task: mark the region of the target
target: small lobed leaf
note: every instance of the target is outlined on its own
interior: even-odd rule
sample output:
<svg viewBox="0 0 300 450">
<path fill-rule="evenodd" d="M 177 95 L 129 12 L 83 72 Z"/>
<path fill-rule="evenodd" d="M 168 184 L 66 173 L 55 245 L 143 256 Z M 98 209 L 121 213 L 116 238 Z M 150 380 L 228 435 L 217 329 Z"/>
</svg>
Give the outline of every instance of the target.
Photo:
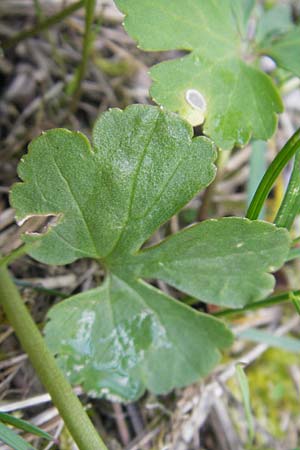
<svg viewBox="0 0 300 450">
<path fill-rule="evenodd" d="M 288 32 L 293 26 L 292 13 L 291 6 L 288 4 L 278 4 L 267 10 L 263 10 L 258 21 L 255 32 L 255 38 L 256 42 L 261 43 L 271 38 L 279 37 Z"/>
<path fill-rule="evenodd" d="M 275 282 L 274 277 L 268 273 L 276 270 L 284 264 L 289 250 L 289 238 L 285 228 L 278 229 L 274 225 L 260 221 L 250 221 L 245 218 L 231 218 L 211 219 L 190 227 L 166 239 L 158 245 L 143 251 L 137 255 L 128 259 L 121 268 L 114 266 L 113 271 L 132 271 L 138 277 L 161 279 L 176 288 L 202 301 L 229 307 L 239 308 L 267 296 L 272 292 Z"/>
<path fill-rule="evenodd" d="M 279 66 L 285 69 L 293 74 L 298 77 L 300 77 L 300 25 L 299 25 L 292 28 L 292 29 L 282 36 L 276 37 L 274 39 L 270 39 L 266 42 L 262 43 L 262 53 L 264 53 L 271 57 L 277 64 Z"/>
<path fill-rule="evenodd" d="M 282 101 L 270 77 L 249 62 L 255 59 L 249 42 L 248 33 L 249 21 L 255 2 L 250 0 L 226 0 L 219 2 L 212 0 L 189 0 L 185 2 L 174 0 L 171 5 L 167 0 L 116 0 L 116 4 L 125 15 L 125 29 L 137 41 L 142 49 L 150 51 L 175 50 L 184 50 L 190 53 L 186 56 L 158 64 L 151 69 L 151 76 L 154 82 L 151 89 L 151 95 L 156 102 L 182 115 L 193 125 L 203 124 L 204 133 L 213 138 L 217 145 L 224 149 L 230 149 L 235 145 L 244 146 L 251 137 L 266 140 L 275 132 L 277 121 L 276 113 L 282 112 Z"/>
<path fill-rule="evenodd" d="M 280 98 L 269 77 L 257 69 L 249 66 L 241 60 L 235 59 L 226 59 L 220 64 L 208 64 L 202 61 L 196 52 L 179 60 L 174 60 L 161 63 L 153 67 L 150 72 L 154 82 L 150 93 L 156 102 L 165 106 L 171 110 L 178 112 L 195 126 L 200 116 L 197 112 L 198 108 L 192 107 L 187 101 L 187 92 L 191 89 L 195 90 L 203 96 L 206 104 L 204 116 L 205 120 L 203 127 L 204 133 L 213 138 L 217 145 L 224 149 L 231 149 L 234 145 L 243 146 L 248 142 L 251 136 L 257 139 L 267 140 L 275 131 L 277 120 L 275 113 L 282 111 Z"/>
<path fill-rule="evenodd" d="M 82 134 L 59 130 L 46 132 L 32 143 L 19 168 L 22 181 L 12 188 L 11 201 L 20 222 L 31 216 L 56 217 L 57 221 L 40 234 L 23 234 L 24 241 L 36 243 L 29 253 L 38 260 L 50 264 L 65 264 L 83 257 L 94 258 L 106 268 L 107 278 L 102 286 L 64 301 L 50 310 L 46 338 L 59 363 L 73 382 L 83 384 L 91 395 L 130 400 L 138 398 L 146 388 L 156 393 L 164 393 L 175 387 L 188 384 L 207 374 L 218 361 L 219 351 L 231 343 L 232 335 L 229 329 L 217 319 L 197 312 L 161 292 L 141 279 L 157 277 L 202 300 L 226 306 L 243 305 L 269 293 L 273 285 L 271 273 L 284 263 L 290 246 L 288 233 L 267 223 L 237 218 L 209 220 L 178 233 L 154 247 L 141 251 L 141 247 L 159 226 L 166 221 L 214 178 L 216 150 L 207 138 L 192 138 L 191 126 L 179 117 L 156 107 L 134 105 L 123 111 L 116 109 L 102 115 L 96 124 L 93 134 L 93 148 Z"/>
</svg>

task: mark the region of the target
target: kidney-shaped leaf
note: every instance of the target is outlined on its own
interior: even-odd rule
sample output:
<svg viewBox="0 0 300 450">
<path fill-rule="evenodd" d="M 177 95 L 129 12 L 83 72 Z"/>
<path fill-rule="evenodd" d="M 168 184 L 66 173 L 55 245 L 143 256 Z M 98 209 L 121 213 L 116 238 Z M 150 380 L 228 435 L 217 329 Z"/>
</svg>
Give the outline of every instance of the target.
<svg viewBox="0 0 300 450">
<path fill-rule="evenodd" d="M 114 276 L 107 278 L 103 286 L 71 298 L 52 308 L 49 315 L 50 321 L 46 328 L 47 342 L 54 353 L 58 356 L 60 364 L 65 372 L 70 374 L 71 382 L 82 385 L 91 396 L 107 396 L 111 398 L 131 401 L 140 397 L 146 388 L 155 393 L 160 394 L 195 381 L 201 376 L 207 374 L 219 360 L 218 348 L 225 348 L 231 344 L 231 335 L 223 323 L 204 314 L 199 313 L 167 296 L 151 286 L 139 281 L 128 283 Z"/>
<path fill-rule="evenodd" d="M 289 248 L 288 233 L 269 224 L 238 219 L 211 220 L 190 228 L 146 251 L 139 251 L 142 245 L 155 230 L 192 198 L 194 194 L 213 180 L 215 172 L 213 162 L 216 156 L 215 148 L 207 138 L 192 138 L 191 126 L 178 117 L 153 106 L 130 106 L 123 112 L 117 109 L 104 114 L 96 124 L 93 136 L 93 149 L 83 135 L 62 130 L 49 131 L 34 141 L 19 167 L 19 174 L 24 181 L 13 186 L 11 198 L 18 219 L 23 221 L 32 216 L 56 216 L 56 224 L 51 226 L 42 234 L 31 233 L 23 235 L 24 241 L 36 243 L 29 252 L 35 259 L 52 264 L 65 264 L 82 257 L 94 258 L 106 267 L 107 279 L 100 288 L 71 298 L 54 307 L 50 313 L 50 321 L 46 328 L 46 337 L 60 364 L 75 383 L 83 383 L 90 393 L 134 400 L 147 388 L 159 394 L 196 380 L 209 372 L 218 359 L 218 351 L 231 343 L 232 333 L 216 319 L 199 313 L 179 303 L 141 280 L 141 278 L 158 277 L 202 300 L 224 305 L 243 305 L 270 292 L 273 283 L 271 275 L 266 274 L 283 264 Z M 247 282 L 252 283 L 256 276 L 256 282 L 251 291 Z"/>
<path fill-rule="evenodd" d="M 156 102 L 165 106 L 169 109 L 178 112 L 195 126 L 204 122 L 204 132 L 211 137 L 223 149 L 232 148 L 235 144 L 242 145 L 247 143 L 251 135 L 258 139 L 268 139 L 275 130 L 277 120 L 275 114 L 282 111 L 281 99 L 270 77 L 247 62 L 254 59 L 248 54 L 247 39 L 248 20 L 255 1 L 227 0 L 220 1 L 212 0 L 189 0 L 184 2 L 180 0 L 116 0 L 116 3 L 125 14 L 125 28 L 132 37 L 138 41 L 141 48 L 152 51 L 171 50 L 187 50 L 189 55 L 156 65 L 150 72 L 154 82 L 150 93 Z"/>
</svg>

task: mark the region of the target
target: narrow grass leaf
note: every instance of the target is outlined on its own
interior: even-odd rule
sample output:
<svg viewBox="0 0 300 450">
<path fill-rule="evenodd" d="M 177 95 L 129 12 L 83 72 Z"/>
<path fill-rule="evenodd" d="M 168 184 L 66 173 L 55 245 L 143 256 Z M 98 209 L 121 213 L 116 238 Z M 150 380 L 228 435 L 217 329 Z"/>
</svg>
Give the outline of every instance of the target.
<svg viewBox="0 0 300 450">
<path fill-rule="evenodd" d="M 274 222 L 278 227 L 284 227 L 288 229 L 291 228 L 295 218 L 300 212 L 300 150 L 298 150 L 295 156 L 294 164 L 293 169 L 285 194 L 278 212 Z"/>
<path fill-rule="evenodd" d="M 237 364 L 236 367 L 236 374 L 239 385 L 241 391 L 245 412 L 248 429 L 249 437 L 249 443 L 252 443 L 254 438 L 254 423 L 251 409 L 250 392 L 248 380 L 246 375 L 243 369 L 241 364 Z"/>
<path fill-rule="evenodd" d="M 7 445 L 14 450 L 36 450 L 22 438 L 9 428 L 0 422 L 0 441 Z"/>
<path fill-rule="evenodd" d="M 300 315 L 300 296 L 299 294 L 297 295 L 291 292 L 290 294 L 290 298 L 293 303 L 294 306 L 298 314 Z"/>
<path fill-rule="evenodd" d="M 286 262 L 291 261 L 300 257 L 300 248 L 298 247 L 296 248 L 292 248 L 289 252 L 288 256 L 286 260 Z"/>
<path fill-rule="evenodd" d="M 296 353 L 300 353 L 300 340 L 292 337 L 286 336 L 277 336 L 269 332 L 263 330 L 259 330 L 254 328 L 252 330 L 251 328 L 247 330 L 239 333 L 239 337 L 243 339 L 258 343 L 263 343 L 275 348 L 279 348 L 288 351 Z"/>
<path fill-rule="evenodd" d="M 27 432 L 45 439 L 51 441 L 53 440 L 53 438 L 50 434 L 35 426 L 28 422 L 21 419 L 17 418 L 12 415 L 1 412 L 0 413 L 0 422 L 1 422 L 14 426 L 14 427 Z"/>
<path fill-rule="evenodd" d="M 258 141 L 253 141 L 252 146 L 250 160 L 250 170 L 249 179 L 247 185 L 247 202 L 249 206 L 253 197 L 254 196 L 258 186 L 264 175 L 266 168 L 266 159 L 267 145 L 265 141 L 260 141 L 256 140 Z M 259 215 L 259 219 L 264 219 L 264 209 L 262 209 Z"/>
<path fill-rule="evenodd" d="M 246 217 L 252 220 L 257 219 L 270 192 L 277 178 L 290 159 L 291 159 L 300 147 L 300 129 L 298 129 L 288 141 L 275 158 L 267 170 L 257 189 L 255 194 L 247 211 Z"/>
</svg>

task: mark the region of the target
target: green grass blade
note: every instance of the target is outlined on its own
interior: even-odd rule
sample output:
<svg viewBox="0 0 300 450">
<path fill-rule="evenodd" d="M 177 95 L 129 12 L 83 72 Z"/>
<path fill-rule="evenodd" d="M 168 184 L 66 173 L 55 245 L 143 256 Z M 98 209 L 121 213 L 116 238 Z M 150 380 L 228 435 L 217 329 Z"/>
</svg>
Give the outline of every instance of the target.
<svg viewBox="0 0 300 450">
<path fill-rule="evenodd" d="M 9 414 L 4 413 L 0 411 L 0 422 L 1 422 L 14 426 L 14 427 L 32 434 L 50 441 L 54 440 L 53 439 L 53 437 L 48 433 L 24 420 L 15 417 Z"/>
<path fill-rule="evenodd" d="M 249 444 L 253 443 L 254 437 L 254 423 L 251 409 L 250 392 L 248 380 L 246 375 L 243 369 L 241 364 L 237 364 L 239 365 L 236 365 L 236 374 L 239 385 L 241 391 L 245 412 L 248 429 L 249 437 Z"/>
<path fill-rule="evenodd" d="M 249 329 L 239 333 L 239 337 L 243 339 L 258 343 L 262 343 L 267 344 L 271 347 L 278 348 L 295 353 L 300 353 L 300 340 L 289 336 L 277 336 L 273 334 L 263 330 L 259 330 L 254 328 L 253 329 Z"/>
<path fill-rule="evenodd" d="M 267 146 L 265 141 L 261 141 L 257 140 L 258 141 L 253 141 L 252 146 L 250 160 L 250 170 L 249 179 L 247 185 L 247 205 L 249 206 L 254 196 L 258 186 L 263 177 L 266 170 L 266 156 Z M 264 218 L 264 210 L 262 209 L 259 216 L 260 220 Z"/>
<path fill-rule="evenodd" d="M 300 315 L 300 295 L 295 295 L 294 293 L 290 293 L 290 297 L 291 301 L 292 301 L 297 313 Z"/>
<path fill-rule="evenodd" d="M 293 247 L 290 251 L 286 260 L 286 262 L 291 261 L 295 259 L 300 258 L 300 248 L 298 247 L 294 248 Z"/>
<path fill-rule="evenodd" d="M 300 147 L 300 129 L 298 129 L 289 140 L 281 150 L 275 158 L 265 173 L 265 174 L 258 187 L 249 207 L 246 216 L 248 218 L 251 220 L 257 219 L 263 207 L 264 203 L 276 180 L 278 176 L 281 172 L 288 162 L 294 155 Z"/>
<path fill-rule="evenodd" d="M 300 211 L 300 150 L 298 150 L 295 156 L 294 164 L 292 173 L 282 202 L 274 222 L 278 227 L 284 227 L 290 229 L 294 221 L 295 217 Z"/>
<path fill-rule="evenodd" d="M 14 450 L 36 450 L 22 438 L 16 434 L 9 428 L 3 424 L 1 422 L 0 425 L 0 440 Z"/>
</svg>

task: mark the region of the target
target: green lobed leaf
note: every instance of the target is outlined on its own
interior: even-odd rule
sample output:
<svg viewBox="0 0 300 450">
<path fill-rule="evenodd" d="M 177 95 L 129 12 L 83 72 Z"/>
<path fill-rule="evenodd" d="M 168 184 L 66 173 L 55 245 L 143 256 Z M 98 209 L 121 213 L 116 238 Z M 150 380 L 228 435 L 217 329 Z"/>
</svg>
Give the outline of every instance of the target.
<svg viewBox="0 0 300 450">
<path fill-rule="evenodd" d="M 294 27 L 284 35 L 271 40 L 262 44 L 262 48 L 261 52 L 266 54 L 272 58 L 279 66 L 285 69 L 300 78 L 300 25 Z"/>
<path fill-rule="evenodd" d="M 266 223 L 249 221 L 239 218 L 207 221 L 181 232 L 146 251 L 140 251 L 141 247 L 159 226 L 175 213 L 214 178 L 216 150 L 207 138 L 192 138 L 191 126 L 177 116 L 155 107 L 133 105 L 122 111 L 116 109 L 102 115 L 96 124 L 93 135 L 93 149 L 83 135 L 62 130 L 54 130 L 47 132 L 33 142 L 18 169 L 23 181 L 12 188 L 11 201 L 19 220 L 36 215 L 57 215 L 58 221 L 41 234 L 24 234 L 23 240 L 36 243 L 30 250 L 30 254 L 40 261 L 51 264 L 64 264 L 83 257 L 95 258 L 106 268 L 107 278 L 101 287 L 62 302 L 50 311 L 50 321 L 46 328 L 46 338 L 60 364 L 74 383 L 83 383 L 90 394 L 133 400 L 143 393 L 146 387 L 156 393 L 164 393 L 176 386 L 183 386 L 207 374 L 218 360 L 219 350 L 229 345 L 232 339 L 232 333 L 217 319 L 201 314 L 167 296 L 140 279 L 158 276 L 185 291 L 195 293 L 201 300 L 223 305 L 244 304 L 264 295 L 271 290 L 273 278 L 265 273 L 277 269 L 285 260 L 290 247 L 288 233 Z M 247 282 L 255 277 L 255 287 L 250 294 Z M 229 288 L 220 291 L 220 278 Z M 210 251 L 214 256 L 210 263 L 207 256 Z M 191 266 L 191 256 L 196 256 L 195 263 Z M 186 276 L 184 283 L 177 271 Z"/>
<path fill-rule="evenodd" d="M 113 270 L 125 277 L 127 272 L 134 272 L 136 277 L 157 278 L 202 301 L 229 307 L 242 307 L 266 296 L 272 292 L 274 285 L 274 277 L 266 272 L 273 272 L 283 265 L 288 252 L 287 235 L 284 229 L 279 229 L 269 223 L 238 218 L 224 218 L 208 220 L 188 228 L 168 238 L 156 246 L 146 250 L 128 259 L 120 266 L 114 265 Z"/>
<path fill-rule="evenodd" d="M 255 40 L 260 43 L 265 41 L 276 36 L 279 37 L 284 34 L 288 32 L 293 26 L 291 6 L 286 4 L 278 4 L 267 10 L 262 12 L 261 16 L 258 21 L 255 32 Z"/>
<path fill-rule="evenodd" d="M 62 129 L 48 131 L 31 143 L 28 156 L 24 157 L 19 166 L 19 176 L 24 182 L 15 185 L 11 194 L 11 201 L 16 210 L 17 221 L 23 221 L 30 216 L 43 215 L 58 215 L 58 223 L 42 235 L 31 234 L 23 235 L 26 243 L 39 242 L 28 254 L 47 264 L 66 264 L 83 257 L 102 259 L 112 253 L 136 251 L 154 231 L 180 209 L 200 190 L 209 184 L 215 176 L 214 160 L 217 152 L 206 138 L 192 138 L 192 128 L 177 116 L 154 107 L 133 105 L 124 110 L 114 109 L 102 115 L 95 126 L 93 135 L 94 143 L 93 149 L 85 136 Z"/>
<path fill-rule="evenodd" d="M 250 64 L 253 57 L 247 37 L 248 21 L 254 5 L 254 1 L 226 0 L 220 2 L 213 0 L 173 0 L 171 5 L 167 0 L 115 0 L 118 6 L 125 15 L 125 28 L 132 37 L 137 40 L 141 48 L 148 51 L 183 50 L 190 52 L 187 56 L 158 64 L 152 68 L 150 73 L 154 82 L 151 89 L 151 95 L 157 103 L 179 113 L 194 125 L 203 124 L 204 133 L 213 138 L 217 145 L 224 149 L 230 149 L 236 144 L 241 146 L 246 144 L 251 137 L 266 140 L 272 135 L 276 128 L 277 118 L 276 113 L 282 112 L 282 101 L 270 77 Z"/>
<path fill-rule="evenodd" d="M 102 287 L 78 295 L 60 303 L 51 310 L 49 315 L 50 321 L 46 327 L 47 342 L 52 351 L 59 356 L 59 363 L 74 384 L 82 384 L 91 396 L 107 396 L 112 399 L 120 399 L 132 401 L 140 397 L 146 388 L 157 394 L 165 393 L 175 387 L 179 387 L 193 382 L 210 371 L 219 360 L 218 350 L 229 346 L 232 341 L 231 335 L 223 323 L 203 314 L 199 313 L 169 297 L 153 287 L 140 281 L 126 282 L 115 276 L 109 276 Z"/>
</svg>

